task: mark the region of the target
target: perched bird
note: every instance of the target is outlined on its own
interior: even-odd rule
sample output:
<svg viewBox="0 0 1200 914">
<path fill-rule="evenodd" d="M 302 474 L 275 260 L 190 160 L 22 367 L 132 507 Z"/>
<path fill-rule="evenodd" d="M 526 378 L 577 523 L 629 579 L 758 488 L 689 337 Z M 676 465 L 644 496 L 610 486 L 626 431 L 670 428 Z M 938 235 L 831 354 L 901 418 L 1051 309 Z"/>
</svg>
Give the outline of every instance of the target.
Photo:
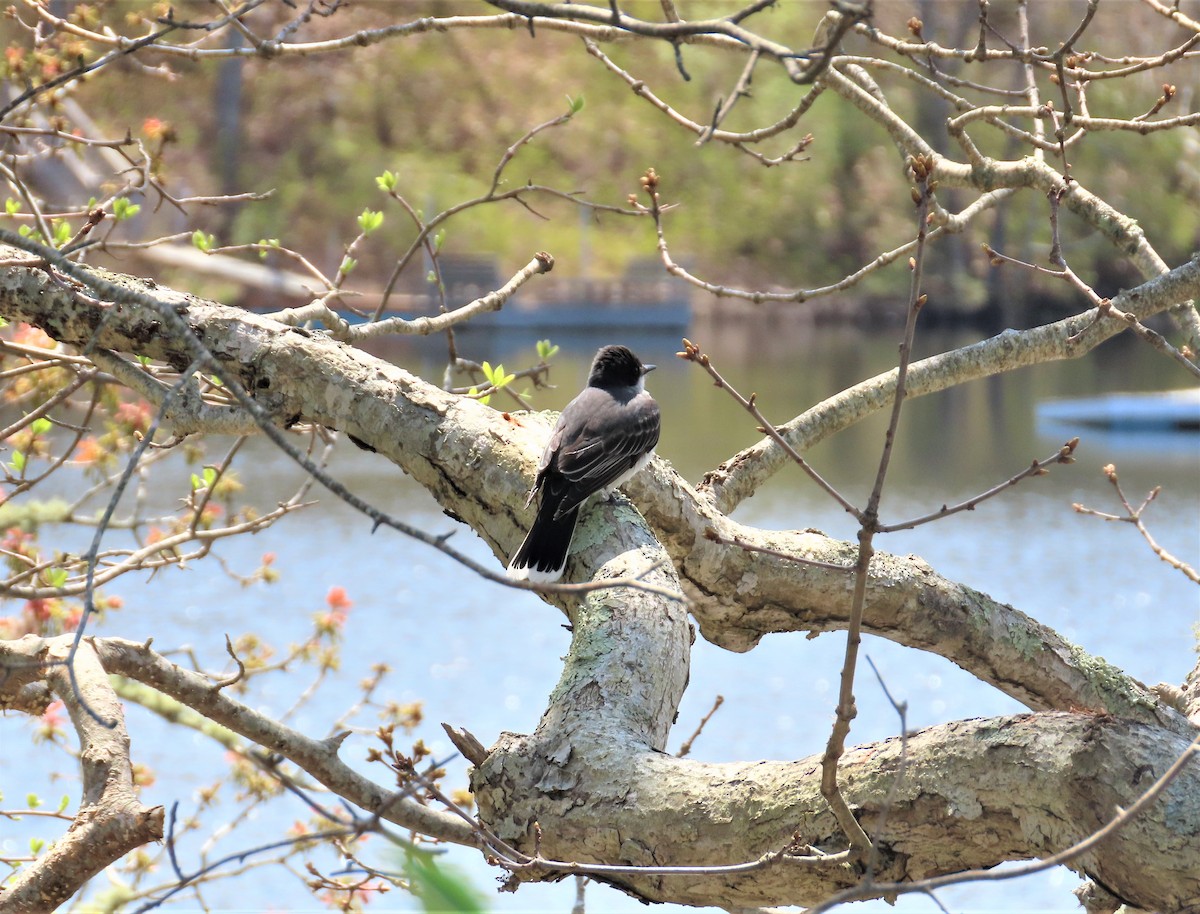
<svg viewBox="0 0 1200 914">
<path fill-rule="evenodd" d="M 589 496 L 599 492 L 608 493 L 646 466 L 660 435 L 660 412 L 657 404 L 644 387 L 644 375 L 657 366 L 644 364 L 625 346 L 611 345 L 600 348 L 592 364 L 586 388 L 563 409 L 540 461 L 536 479 L 526 504 L 539 497 L 538 512 L 527 536 L 508 564 L 509 577 L 539 583 L 555 581 L 561 578 L 581 505 Z"/>
</svg>

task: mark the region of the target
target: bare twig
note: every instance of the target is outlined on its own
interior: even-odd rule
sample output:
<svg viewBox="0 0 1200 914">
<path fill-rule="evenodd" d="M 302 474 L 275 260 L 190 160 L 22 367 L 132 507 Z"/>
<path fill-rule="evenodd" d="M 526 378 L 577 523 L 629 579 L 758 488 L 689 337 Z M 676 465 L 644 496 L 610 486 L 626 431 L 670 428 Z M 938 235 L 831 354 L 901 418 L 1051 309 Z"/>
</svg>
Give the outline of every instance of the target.
<svg viewBox="0 0 1200 914">
<path fill-rule="evenodd" d="M 819 474 L 784 438 L 761 412 L 756 405 L 756 395 L 752 394 L 750 398 L 745 398 L 723 378 L 712 364 L 711 359 L 689 340 L 683 339 L 684 350 L 676 354 L 681 358 L 696 363 L 706 370 L 714 380 L 717 386 L 727 391 L 734 400 L 751 414 L 759 424 L 757 430 L 766 435 L 784 449 L 788 456 L 848 513 L 861 521 L 861 515 L 858 509 Z"/>
<path fill-rule="evenodd" d="M 878 526 L 877 533 L 887 533 L 909 529 L 963 511 L 971 511 L 982 502 L 1007 490 L 1027 478 L 1046 475 L 1049 466 L 1057 464 L 1069 464 L 1074 462 L 1073 454 L 1080 441 L 1077 437 L 1067 442 L 1052 455 L 1042 460 L 1033 462 L 1030 466 L 1001 483 L 974 497 L 951 506 L 944 506 L 937 511 L 906 521 Z"/>
<path fill-rule="evenodd" d="M 1115 465 L 1109 464 L 1102 468 L 1105 476 L 1113 486 L 1122 505 L 1126 511 L 1125 515 L 1116 515 L 1089 508 L 1077 503 L 1073 503 L 1074 510 L 1079 513 L 1097 517 L 1107 521 L 1129 522 L 1133 524 L 1145 540 L 1155 555 L 1172 567 L 1178 570 L 1194 583 L 1200 584 L 1200 572 L 1178 559 L 1159 545 L 1143 522 L 1142 517 L 1145 510 L 1161 491 L 1161 487 L 1153 488 L 1138 508 L 1132 506 L 1121 487 Z"/>
<path fill-rule="evenodd" d="M 678 758 L 686 757 L 690 752 L 695 741 L 701 734 L 704 728 L 709 721 L 724 703 L 724 697 L 718 694 L 715 698 L 712 708 L 702 717 L 693 733 L 684 741 L 676 755 Z"/>
</svg>

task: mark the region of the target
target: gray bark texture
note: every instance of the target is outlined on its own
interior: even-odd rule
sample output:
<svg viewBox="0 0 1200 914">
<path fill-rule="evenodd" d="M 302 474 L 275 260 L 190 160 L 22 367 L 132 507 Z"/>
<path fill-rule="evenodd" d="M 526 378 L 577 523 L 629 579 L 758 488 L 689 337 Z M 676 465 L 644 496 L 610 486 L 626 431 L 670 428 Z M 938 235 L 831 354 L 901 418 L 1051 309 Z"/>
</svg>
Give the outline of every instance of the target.
<svg viewBox="0 0 1200 914">
<path fill-rule="evenodd" d="M 705 874 L 607 872 L 602 877 L 647 900 L 737 908 L 765 905 L 810 905 L 862 882 L 862 863 L 822 862 L 777 852 L 796 845 L 837 853 L 846 843 L 820 793 L 820 758 L 707 764 L 663 753 L 687 680 L 693 615 L 706 639 L 745 651 L 771 631 L 829 631 L 846 626 L 848 595 L 845 574 L 715 542 L 705 532 L 784 552 L 851 564 L 854 547 L 811 532 L 763 532 L 738 525 L 661 460 L 627 488 L 632 500 L 607 500 L 585 510 L 571 567 L 573 581 L 628 575 L 668 558 L 645 577 L 650 585 L 687 594 L 687 603 L 653 591 L 623 588 L 552 598 L 569 616 L 574 634 L 563 674 L 533 735 L 503 734 L 476 766 L 471 780 L 483 823 L 524 850 L 557 861 L 663 867 L 729 866 L 775 855 L 755 867 Z M 900 739 L 849 749 L 839 769 L 846 799 L 878 847 L 871 894 L 886 896 L 895 884 L 1054 854 L 1089 835 L 1137 800 L 1195 739 L 1196 727 L 1154 692 L 1014 609 L 942 576 L 918 558 L 878 554 L 872 564 L 864 627 L 894 641 L 940 654 L 1025 703 L 1031 714 L 946 724 Z M 238 381 L 277 426 L 302 419 L 349 432 L 411 475 L 452 514 L 479 534 L 502 561 L 523 535 L 523 503 L 548 426 L 545 416 L 502 413 L 449 393 L 328 337 L 87 267 L 97 299 L 50 275 L 27 254 L 1 247 L 0 296 L 0 316 L 37 325 L 65 344 L 149 356 L 186 369 L 196 357 L 145 296 L 167 303 L 213 355 L 227 383 Z M 1200 911 L 1200 767 L 1194 759 L 1147 810 L 1071 864 L 1118 900 L 1152 912 Z M 1135 291 L 1142 311 L 1166 309 L 1200 290 L 1200 264 L 1193 263 Z M 137 677 L 129 648 L 97 646 L 98 655 Z M 250 724 L 215 703 L 199 709 L 240 733 Z M 1006 334 L 991 341 L 990 358 L 1020 347 L 1020 340 Z M 176 430 L 204 432 L 199 414 L 180 412 Z M 156 672 L 155 688 L 175 688 Z"/>
</svg>

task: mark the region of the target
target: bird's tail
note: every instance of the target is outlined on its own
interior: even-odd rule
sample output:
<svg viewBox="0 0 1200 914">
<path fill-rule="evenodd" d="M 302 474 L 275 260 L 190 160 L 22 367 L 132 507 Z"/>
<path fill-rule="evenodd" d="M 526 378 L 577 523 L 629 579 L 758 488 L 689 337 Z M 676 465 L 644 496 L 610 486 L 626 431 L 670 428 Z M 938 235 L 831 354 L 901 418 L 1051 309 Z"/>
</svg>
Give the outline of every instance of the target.
<svg viewBox="0 0 1200 914">
<path fill-rule="evenodd" d="M 543 499 L 534 522 L 522 544 L 513 556 L 507 569 L 509 577 L 519 580 L 528 580 L 535 583 L 545 583 L 557 581 L 562 575 L 579 512 L 577 507 L 556 518 L 555 513 L 556 505 L 552 499 Z"/>
</svg>

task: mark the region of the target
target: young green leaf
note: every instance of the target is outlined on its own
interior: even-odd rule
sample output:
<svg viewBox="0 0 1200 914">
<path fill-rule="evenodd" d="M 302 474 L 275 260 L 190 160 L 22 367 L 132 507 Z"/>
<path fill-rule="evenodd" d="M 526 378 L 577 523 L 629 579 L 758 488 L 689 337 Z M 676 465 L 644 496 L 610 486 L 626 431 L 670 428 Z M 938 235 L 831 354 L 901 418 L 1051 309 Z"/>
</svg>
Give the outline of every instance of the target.
<svg viewBox="0 0 1200 914">
<path fill-rule="evenodd" d="M 197 228 L 192 235 L 192 242 L 195 247 L 201 251 L 206 253 L 215 246 L 215 239 L 214 235 L 205 233 Z"/>
<path fill-rule="evenodd" d="M 361 230 L 364 235 L 369 235 L 378 229 L 382 224 L 384 220 L 384 214 L 380 211 L 372 211 L 365 208 L 358 218 L 358 224 Z"/>
<path fill-rule="evenodd" d="M 132 203 L 127 197 L 119 197 L 113 200 L 112 207 L 113 217 L 117 222 L 129 219 L 136 215 L 140 210 L 140 205 Z"/>
<path fill-rule="evenodd" d="M 382 174 L 376 177 L 376 182 L 380 189 L 386 192 L 393 192 L 397 184 L 397 175 L 389 170 L 385 170 Z"/>
<path fill-rule="evenodd" d="M 446 231 L 444 228 L 435 233 L 434 240 L 434 246 L 435 252 L 440 252 L 446 239 Z"/>
<path fill-rule="evenodd" d="M 569 114 L 574 115 L 580 112 L 584 106 L 584 98 L 582 95 L 574 98 L 568 95 L 567 99 L 569 106 Z"/>
<path fill-rule="evenodd" d="M 40 417 L 31 423 L 31 431 L 36 435 L 43 435 L 49 432 L 53 428 L 51 421 L 44 417 Z"/>
<path fill-rule="evenodd" d="M 346 256 L 343 260 L 339 268 L 339 274 L 348 275 L 357 265 L 357 260 L 354 258 Z"/>
<path fill-rule="evenodd" d="M 65 220 L 56 220 L 53 224 L 53 231 L 55 244 L 60 247 L 64 245 L 72 239 L 73 233 L 70 224 Z"/>
<path fill-rule="evenodd" d="M 21 205 L 19 201 L 12 198 L 7 198 L 5 202 L 5 210 L 7 215 L 14 215 L 20 211 Z"/>
<path fill-rule="evenodd" d="M 24 471 L 26 464 L 26 455 L 21 451 L 14 451 L 11 458 L 10 465 L 15 472 L 20 473 Z"/>
</svg>

